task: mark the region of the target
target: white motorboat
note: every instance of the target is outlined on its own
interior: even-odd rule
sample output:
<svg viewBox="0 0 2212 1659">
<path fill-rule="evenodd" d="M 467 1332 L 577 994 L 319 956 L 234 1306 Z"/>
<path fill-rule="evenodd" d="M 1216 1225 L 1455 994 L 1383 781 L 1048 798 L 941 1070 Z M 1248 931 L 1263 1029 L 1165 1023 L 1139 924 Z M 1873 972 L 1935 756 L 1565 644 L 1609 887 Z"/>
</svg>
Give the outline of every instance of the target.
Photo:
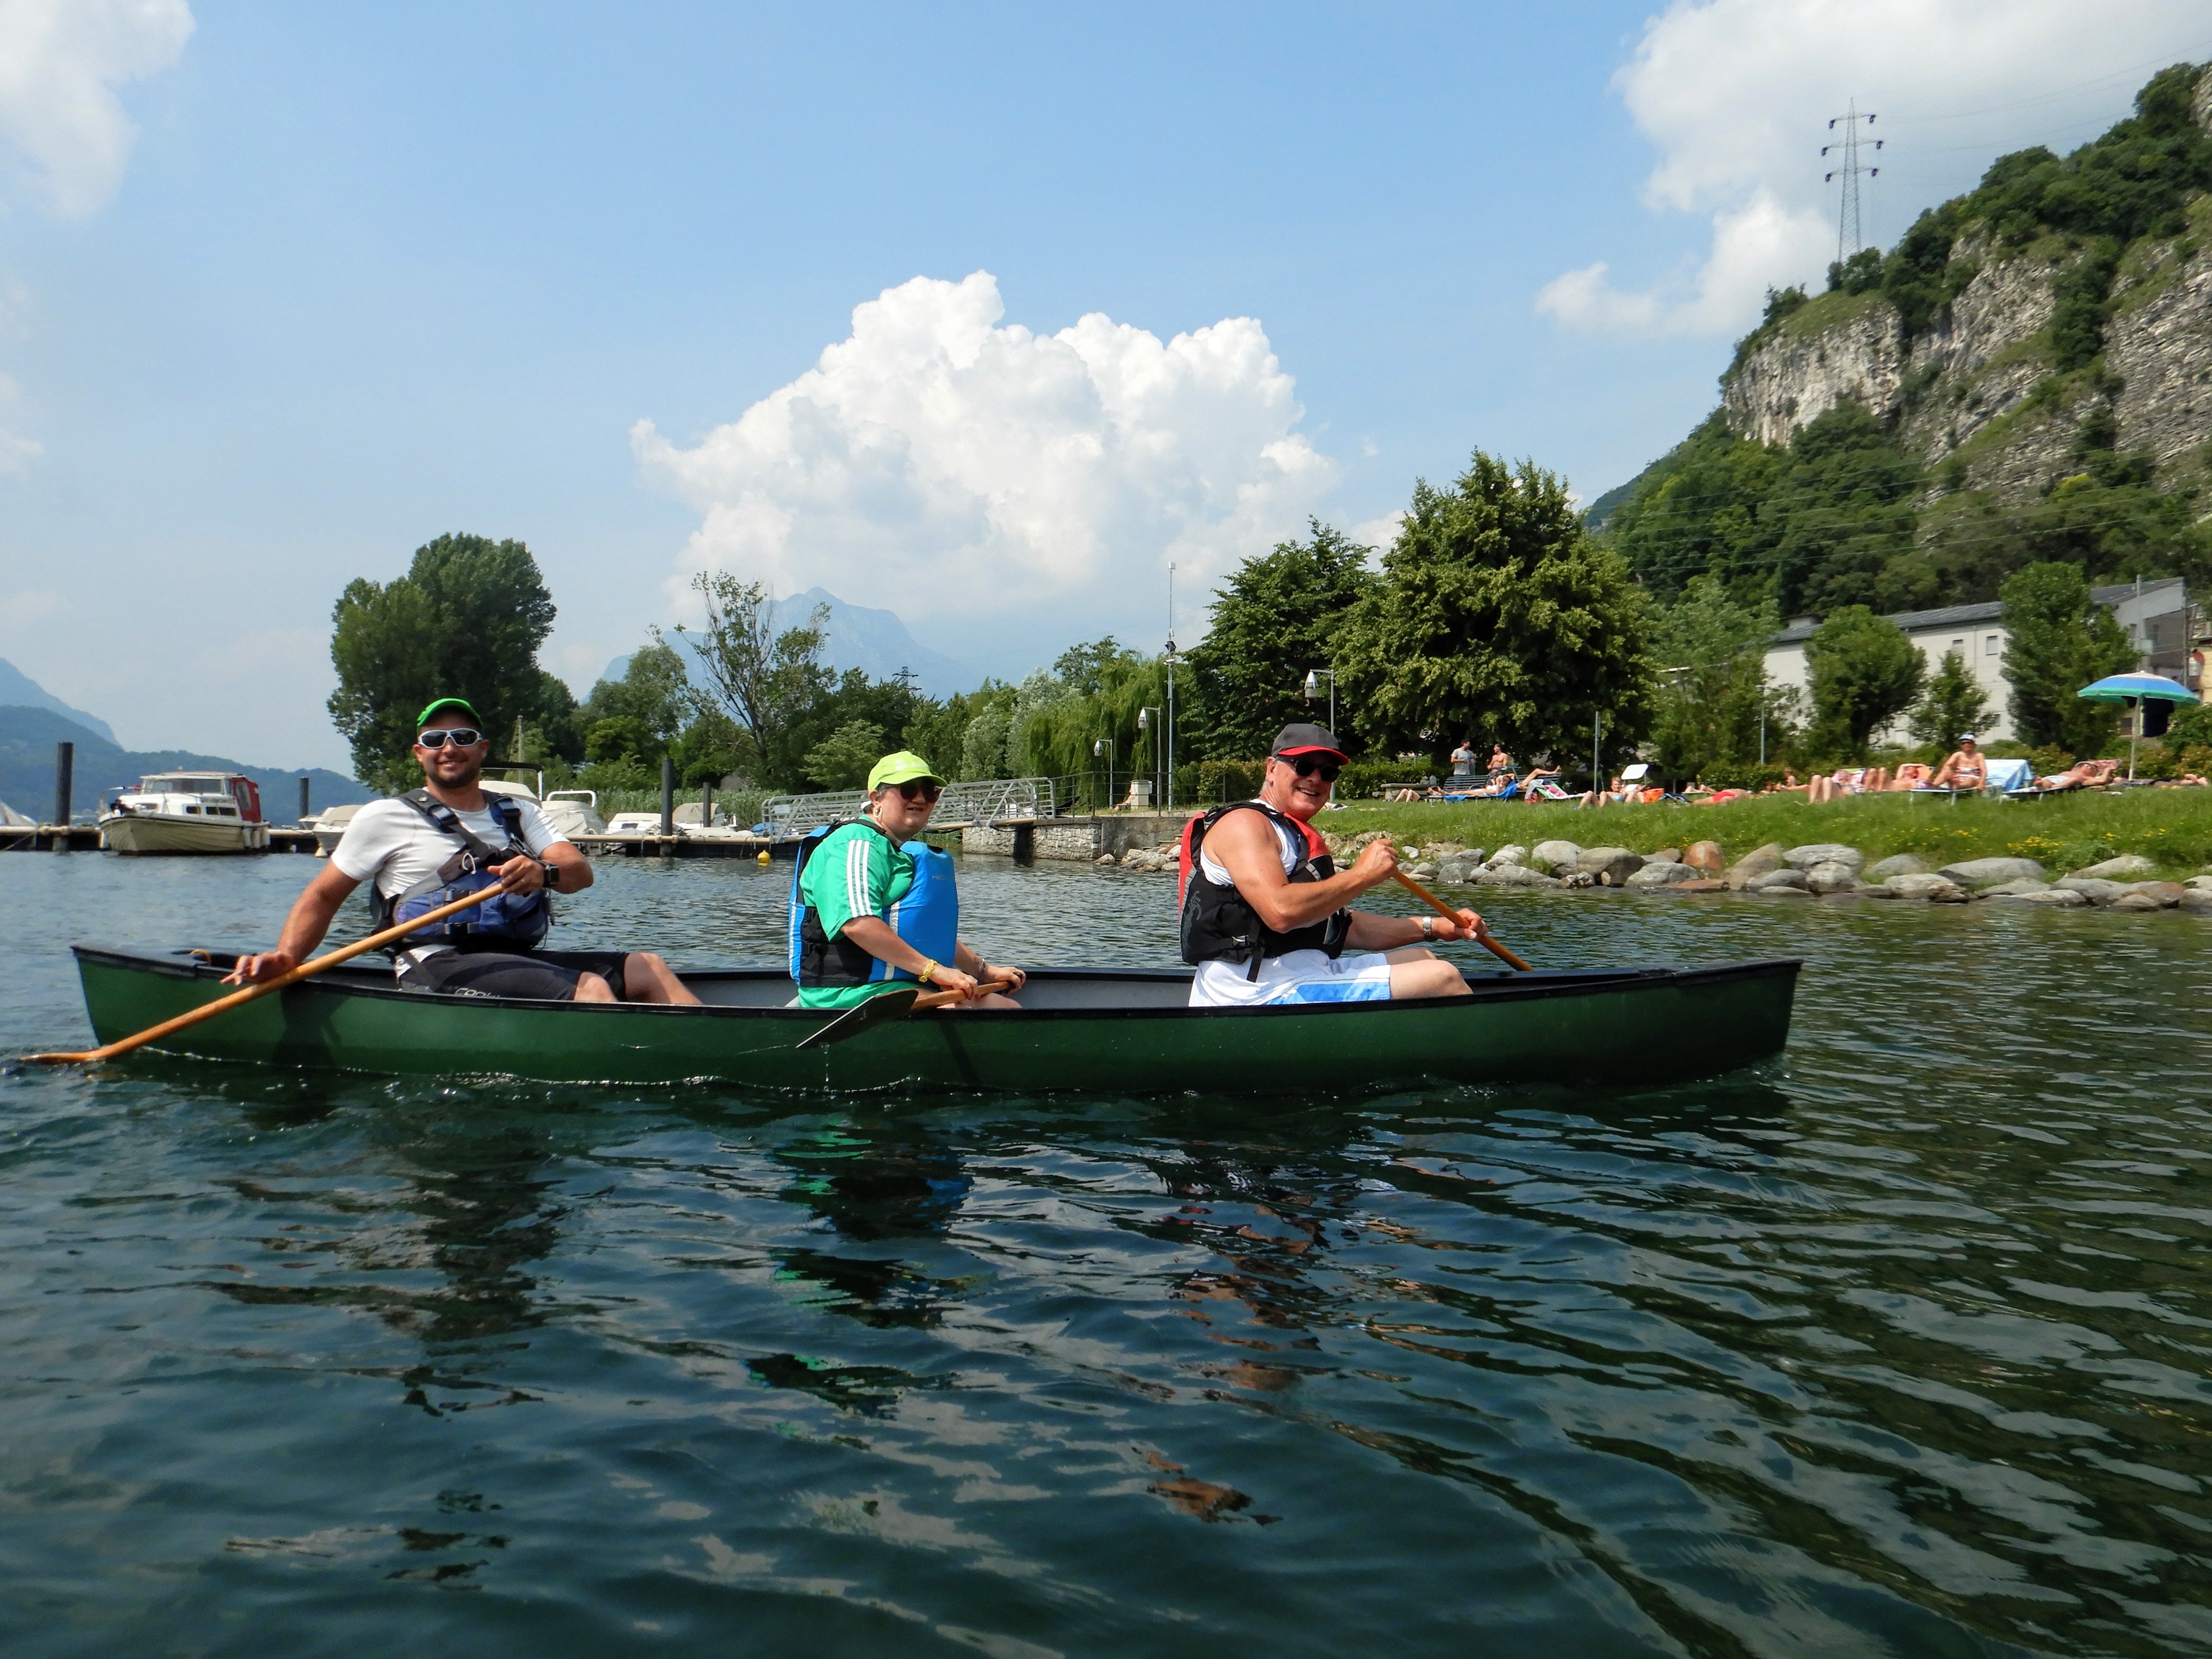
<svg viewBox="0 0 2212 1659">
<path fill-rule="evenodd" d="M 179 772 L 143 777 L 135 788 L 121 789 L 98 816 L 103 848 L 122 854 L 258 854 L 269 851 L 269 827 L 263 819 L 257 785 L 241 775 L 216 772 Z"/>
<path fill-rule="evenodd" d="M 362 809 L 363 802 L 330 806 L 313 818 L 302 821 L 303 826 L 313 830 L 316 838 L 318 856 L 327 857 L 334 851 L 353 818 Z"/>
<path fill-rule="evenodd" d="M 578 835 L 600 835 L 606 832 L 607 825 L 599 813 L 596 793 L 589 790 L 556 790 L 544 797 L 541 808 L 550 826 L 561 836 L 572 838 Z"/>
</svg>

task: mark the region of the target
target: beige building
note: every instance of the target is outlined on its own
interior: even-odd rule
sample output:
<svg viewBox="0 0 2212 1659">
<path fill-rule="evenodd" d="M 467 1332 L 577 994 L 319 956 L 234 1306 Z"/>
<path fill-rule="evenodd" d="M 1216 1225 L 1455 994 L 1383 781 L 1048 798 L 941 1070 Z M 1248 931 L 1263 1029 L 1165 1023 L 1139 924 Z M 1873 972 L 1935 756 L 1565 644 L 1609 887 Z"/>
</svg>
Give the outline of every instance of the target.
<svg viewBox="0 0 2212 1659">
<path fill-rule="evenodd" d="M 1934 673 L 1948 653 L 1958 653 L 1989 697 L 1992 712 L 1979 735 L 1984 741 L 2010 738 L 2014 734 L 2008 704 L 2011 688 L 2002 671 L 2008 638 L 2000 603 L 1988 602 L 1893 615 L 1888 619 L 1907 634 Z M 2200 617 L 2189 601 L 2183 580 L 2172 578 L 2092 589 L 2092 599 L 2111 610 L 2141 653 L 2140 668 L 2163 675 L 2202 692 L 2203 653 L 2199 647 Z M 1811 707 L 1804 647 L 1818 624 L 1815 618 L 1800 617 L 1771 639 L 1765 655 L 1765 672 L 1770 685 L 1797 689 L 1804 710 Z M 1875 735 L 1877 742 L 1904 742 L 1906 734 L 1901 720 Z"/>
</svg>

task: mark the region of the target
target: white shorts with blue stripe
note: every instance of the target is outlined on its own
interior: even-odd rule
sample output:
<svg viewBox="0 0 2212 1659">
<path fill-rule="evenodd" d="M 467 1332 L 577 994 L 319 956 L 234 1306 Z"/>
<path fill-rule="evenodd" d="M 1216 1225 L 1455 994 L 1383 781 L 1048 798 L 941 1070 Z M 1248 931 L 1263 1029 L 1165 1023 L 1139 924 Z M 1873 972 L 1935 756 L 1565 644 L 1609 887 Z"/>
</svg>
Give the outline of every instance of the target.
<svg viewBox="0 0 2212 1659">
<path fill-rule="evenodd" d="M 1350 952 L 1333 960 L 1320 950 L 1303 950 L 1263 961 L 1256 979 L 1248 978 L 1248 963 L 1218 960 L 1200 964 L 1194 978 L 1189 1006 L 1252 1006 L 1389 1000 L 1389 964 L 1383 953 Z"/>
</svg>

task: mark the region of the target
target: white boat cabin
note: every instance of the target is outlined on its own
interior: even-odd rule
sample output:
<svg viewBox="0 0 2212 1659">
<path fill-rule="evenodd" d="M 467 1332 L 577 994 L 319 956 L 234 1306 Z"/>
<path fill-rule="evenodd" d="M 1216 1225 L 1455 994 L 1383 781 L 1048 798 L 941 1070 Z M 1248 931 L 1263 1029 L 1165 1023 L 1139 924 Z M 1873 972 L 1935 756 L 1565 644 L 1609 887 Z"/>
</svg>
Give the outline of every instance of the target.
<svg viewBox="0 0 2212 1659">
<path fill-rule="evenodd" d="M 120 789 L 111 810 L 123 814 L 206 818 L 257 824 L 263 820 L 258 786 L 244 775 L 216 772 L 178 772 L 143 776 L 135 788 Z"/>
</svg>

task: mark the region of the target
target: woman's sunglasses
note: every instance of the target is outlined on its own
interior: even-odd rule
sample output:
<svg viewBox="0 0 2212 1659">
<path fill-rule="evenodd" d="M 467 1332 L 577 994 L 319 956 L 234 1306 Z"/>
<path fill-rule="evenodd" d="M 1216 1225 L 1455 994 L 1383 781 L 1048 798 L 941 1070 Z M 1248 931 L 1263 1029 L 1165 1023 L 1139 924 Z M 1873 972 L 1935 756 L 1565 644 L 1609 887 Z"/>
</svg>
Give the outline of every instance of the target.
<svg viewBox="0 0 2212 1659">
<path fill-rule="evenodd" d="M 1324 782 L 1333 783 L 1337 781 L 1340 772 L 1340 763 L 1304 757 L 1295 758 L 1279 756 L 1275 757 L 1285 764 L 1292 766 L 1297 776 L 1304 778 L 1318 774 Z"/>
<path fill-rule="evenodd" d="M 934 783 L 921 781 L 900 783 L 896 787 L 902 799 L 909 803 L 920 800 L 934 805 L 941 796 L 941 787 Z"/>
<path fill-rule="evenodd" d="M 442 728 L 422 732 L 416 741 L 420 746 L 434 750 L 443 747 L 449 742 L 458 746 L 471 746 L 482 740 L 482 732 L 471 728 Z"/>
</svg>

